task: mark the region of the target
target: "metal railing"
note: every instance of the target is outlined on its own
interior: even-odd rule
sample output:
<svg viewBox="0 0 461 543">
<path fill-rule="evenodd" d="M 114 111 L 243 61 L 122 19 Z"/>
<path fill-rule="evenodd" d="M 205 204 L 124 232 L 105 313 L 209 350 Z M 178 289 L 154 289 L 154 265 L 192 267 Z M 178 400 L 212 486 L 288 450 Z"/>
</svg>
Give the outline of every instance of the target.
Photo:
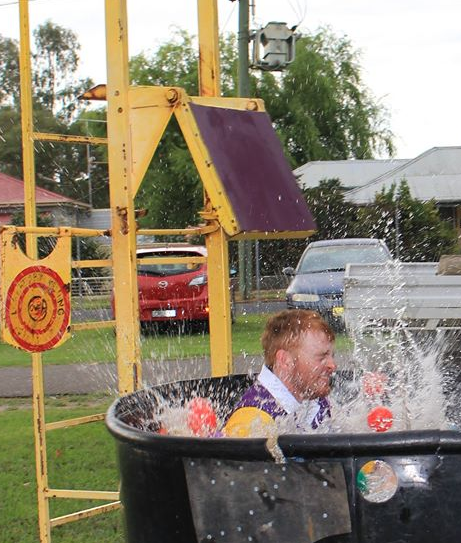
<svg viewBox="0 0 461 543">
<path fill-rule="evenodd" d="M 111 294 L 113 286 L 113 278 L 110 276 L 100 276 L 96 277 L 73 277 L 71 283 L 71 296 L 107 296 Z"/>
<path fill-rule="evenodd" d="M 107 296 L 111 294 L 113 286 L 113 280 L 112 276 L 97 276 L 95 277 L 76 277 L 72 278 L 71 287 L 71 292 L 72 296 Z M 268 290 L 285 289 L 287 286 L 287 278 L 283 275 L 269 275 L 260 277 L 259 289 L 254 278 L 253 281 L 253 290 Z"/>
</svg>

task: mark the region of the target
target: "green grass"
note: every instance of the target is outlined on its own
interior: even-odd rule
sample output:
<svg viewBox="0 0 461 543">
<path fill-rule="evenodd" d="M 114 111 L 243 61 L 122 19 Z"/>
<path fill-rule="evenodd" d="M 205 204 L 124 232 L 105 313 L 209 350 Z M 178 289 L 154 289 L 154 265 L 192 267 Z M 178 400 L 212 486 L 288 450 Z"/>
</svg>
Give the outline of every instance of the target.
<svg viewBox="0 0 461 543">
<path fill-rule="evenodd" d="M 112 329 L 101 329 L 97 330 L 84 330 L 75 332 L 72 337 L 60 347 L 43 353 L 43 359 L 45 363 L 56 364 L 64 364 L 94 362 L 115 362 L 115 337 Z M 201 333 L 185 334 L 172 334 L 162 333 L 142 336 L 142 353 L 143 359 L 160 359 L 183 358 L 202 356 L 209 354 L 209 335 Z M 260 352 L 260 336 L 268 315 L 248 315 L 239 317 L 233 327 L 233 351 L 236 355 L 245 353 L 252 354 Z M 18 349 L 2 343 L 0 347 L 0 366 L 26 366 L 30 364 L 30 355 Z"/>
<path fill-rule="evenodd" d="M 3 543 L 34 543 L 38 541 L 38 525 L 32 414 L 30 400 L 0 400 L 0 467 L 0 531 Z M 52 488 L 98 490 L 117 490 L 118 484 L 114 443 L 102 421 L 63 430 L 57 430 L 47 433 L 49 484 Z M 124 539 L 120 510 L 51 529 L 51 543 L 122 543 Z M 107 396 L 47 398 L 47 421 L 64 419 L 105 411 L 113 399 Z M 55 499 L 50 501 L 50 512 L 53 517 L 100 505 L 105 502 L 62 499 Z"/>
<path fill-rule="evenodd" d="M 83 330 L 74 333 L 72 337 L 60 347 L 48 351 L 43 354 L 44 363 L 58 364 L 114 362 L 116 357 L 114 333 L 112 329 L 101 329 L 99 330 Z M 201 333 L 187 334 L 172 334 L 162 333 L 142 336 L 142 358 L 160 360 L 164 359 L 191 358 L 209 355 L 209 335 Z M 253 355 L 261 352 L 260 339 L 268 314 L 239 315 L 232 329 L 232 342 L 233 352 L 235 356 L 244 354 Z M 0 367 L 13 366 L 30 366 L 30 355 L 3 343 L 0 346 Z M 350 341 L 343 335 L 338 335 L 336 346 L 337 351 L 343 350 L 350 346 Z"/>
</svg>

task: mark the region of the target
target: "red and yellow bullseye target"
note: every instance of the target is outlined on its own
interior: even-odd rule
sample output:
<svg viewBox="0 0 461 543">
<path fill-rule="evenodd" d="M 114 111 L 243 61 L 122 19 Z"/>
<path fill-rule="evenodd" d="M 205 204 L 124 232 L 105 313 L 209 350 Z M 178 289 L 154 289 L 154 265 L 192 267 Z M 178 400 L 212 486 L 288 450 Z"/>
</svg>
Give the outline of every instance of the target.
<svg viewBox="0 0 461 543">
<path fill-rule="evenodd" d="M 14 278 L 7 292 L 5 310 L 6 324 L 12 336 L 19 346 L 25 350 L 35 352 L 50 349 L 58 343 L 66 332 L 70 322 L 70 301 L 68 289 L 58 274 L 52 269 L 39 265 L 26 268 Z"/>
<path fill-rule="evenodd" d="M 14 229 L 0 232 L 1 253 L 0 282 L 1 333 L 4 341 L 14 346 L 30 352 L 41 352 L 60 345 L 70 337 L 70 328 L 71 306 L 70 302 L 71 262 L 70 253 L 72 241 L 64 228 L 62 237 L 57 238 L 55 247 L 49 255 L 39 260 L 32 259 L 23 253 L 16 239 Z"/>
</svg>

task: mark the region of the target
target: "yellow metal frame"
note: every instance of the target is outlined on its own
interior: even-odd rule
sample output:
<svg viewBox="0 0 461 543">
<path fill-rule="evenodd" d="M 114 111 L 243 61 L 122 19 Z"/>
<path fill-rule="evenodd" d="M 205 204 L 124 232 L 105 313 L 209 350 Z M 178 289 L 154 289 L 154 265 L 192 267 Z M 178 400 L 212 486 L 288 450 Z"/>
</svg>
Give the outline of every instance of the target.
<svg viewBox="0 0 461 543">
<path fill-rule="evenodd" d="M 189 97 L 183 88 L 171 87 L 130 87 L 128 76 L 128 37 L 126 0 L 105 0 L 107 68 L 107 85 L 101 85 L 84 93 L 83 98 L 107 100 L 107 138 L 40 133 L 33 130 L 32 93 L 28 0 L 19 0 L 20 28 L 20 60 L 23 160 L 25 188 L 25 227 L 5 227 L 26 236 L 26 252 L 31 259 L 37 259 L 37 236 L 60 236 L 60 228 L 39 228 L 36 224 L 34 141 L 47 141 L 102 145 L 108 146 L 110 200 L 112 225 L 111 231 L 68 228 L 71 236 L 112 236 L 112 259 L 72 261 L 73 268 L 112 266 L 115 292 L 115 321 L 72 324 L 72 330 L 116 327 L 118 384 L 119 394 L 129 393 L 139 388 L 141 381 L 139 318 L 136 269 L 136 228 L 134 199 L 151 160 L 171 117 L 175 115 L 204 185 L 204 209 L 201 215 L 205 225 L 187 229 L 141 229 L 138 233 L 158 236 L 181 235 L 204 235 L 207 247 L 211 366 L 212 376 L 222 376 L 232 373 L 231 325 L 229 291 L 228 239 L 246 239 L 262 236 L 257 233 L 245 234 L 241 232 L 222 184 L 209 156 L 191 111 L 191 104 L 264 112 L 264 103 L 258 99 L 220 97 L 219 46 L 217 0 L 198 0 L 199 52 L 199 97 Z M 70 490 L 49 488 L 48 479 L 46 432 L 104 420 L 103 413 L 50 423 L 45 420 L 43 367 L 41 353 L 32 353 L 34 428 L 40 542 L 51 542 L 50 528 L 112 510 L 120 506 L 119 495 L 116 491 Z M 50 519 L 49 500 L 54 498 L 103 500 L 109 503 L 60 517 Z M 263 235 L 267 238 L 305 237 L 313 232 L 276 232 Z M 184 259 L 201 263 L 202 258 Z"/>
</svg>

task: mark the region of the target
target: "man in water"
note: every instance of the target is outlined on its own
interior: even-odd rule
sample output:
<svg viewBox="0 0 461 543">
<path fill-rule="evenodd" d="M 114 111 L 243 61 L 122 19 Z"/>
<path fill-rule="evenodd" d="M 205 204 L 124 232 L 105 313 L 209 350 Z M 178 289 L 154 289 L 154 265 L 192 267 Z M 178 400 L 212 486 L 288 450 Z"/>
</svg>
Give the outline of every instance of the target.
<svg viewBox="0 0 461 543">
<path fill-rule="evenodd" d="M 285 310 L 269 319 L 262 336 L 262 344 L 265 362 L 256 381 L 244 394 L 223 428 L 223 433 L 230 437 L 247 437 L 254 433 L 269 432 L 275 427 L 278 419 L 291 417 L 298 431 L 316 429 L 326 418 L 331 416 L 328 397 L 332 373 L 336 370 L 333 354 L 335 336 L 331 328 L 316 312 L 308 310 Z"/>
</svg>

